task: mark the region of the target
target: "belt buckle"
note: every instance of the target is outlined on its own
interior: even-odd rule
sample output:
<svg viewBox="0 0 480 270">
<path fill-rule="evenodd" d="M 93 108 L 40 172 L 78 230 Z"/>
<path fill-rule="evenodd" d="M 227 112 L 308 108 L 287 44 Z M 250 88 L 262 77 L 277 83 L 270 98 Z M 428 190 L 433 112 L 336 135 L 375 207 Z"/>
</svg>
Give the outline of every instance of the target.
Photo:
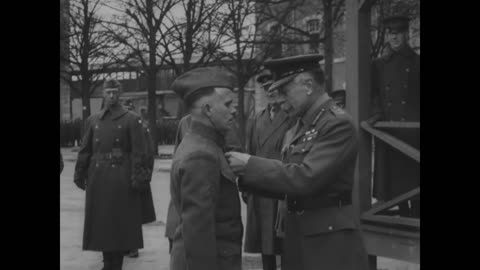
<svg viewBox="0 0 480 270">
<path fill-rule="evenodd" d="M 302 216 L 305 211 L 303 208 L 301 211 L 298 211 L 297 209 L 296 214 L 300 216 L 301 214 Z"/>
</svg>

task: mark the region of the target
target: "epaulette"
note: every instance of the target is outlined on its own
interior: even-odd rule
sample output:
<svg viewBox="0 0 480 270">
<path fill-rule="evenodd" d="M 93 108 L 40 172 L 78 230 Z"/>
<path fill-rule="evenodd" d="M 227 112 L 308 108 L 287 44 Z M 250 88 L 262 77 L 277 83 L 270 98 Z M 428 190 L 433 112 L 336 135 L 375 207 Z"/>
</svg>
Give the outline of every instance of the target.
<svg viewBox="0 0 480 270">
<path fill-rule="evenodd" d="M 311 126 L 317 125 L 316 124 L 320 118 L 320 117 L 323 113 L 325 110 L 323 107 L 314 119 L 312 123 L 311 122 Z"/>
<path fill-rule="evenodd" d="M 335 105 L 334 105 L 329 108 L 331 112 L 335 115 L 342 115 L 346 113 L 343 109 Z"/>
</svg>

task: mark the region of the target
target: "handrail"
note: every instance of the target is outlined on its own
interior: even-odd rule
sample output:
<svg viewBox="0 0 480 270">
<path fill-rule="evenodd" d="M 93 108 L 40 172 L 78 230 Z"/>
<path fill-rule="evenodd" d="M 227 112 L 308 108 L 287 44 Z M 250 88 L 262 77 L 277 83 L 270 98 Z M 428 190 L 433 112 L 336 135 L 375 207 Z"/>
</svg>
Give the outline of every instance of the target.
<svg viewBox="0 0 480 270">
<path fill-rule="evenodd" d="M 386 121 L 379 121 L 372 125 L 376 128 L 420 128 L 420 122 L 404 122 Z"/>
<path fill-rule="evenodd" d="M 396 138 L 382 131 L 378 130 L 374 128 L 366 122 L 364 121 L 359 125 L 365 130 L 374 136 L 378 138 L 408 156 L 420 163 L 420 151 L 415 148 Z"/>
</svg>

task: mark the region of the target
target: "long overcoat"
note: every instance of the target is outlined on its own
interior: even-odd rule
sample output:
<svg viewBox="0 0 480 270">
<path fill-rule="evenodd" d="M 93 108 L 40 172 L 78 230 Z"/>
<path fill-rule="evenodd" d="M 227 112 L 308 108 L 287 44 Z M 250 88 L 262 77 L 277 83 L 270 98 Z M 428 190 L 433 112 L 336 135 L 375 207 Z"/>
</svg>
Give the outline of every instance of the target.
<svg viewBox="0 0 480 270">
<path fill-rule="evenodd" d="M 139 116 L 133 112 L 129 112 L 119 105 L 111 109 L 106 109 L 97 114 L 90 116 L 86 122 L 85 132 L 79 152 L 75 170 L 74 181 L 78 183 L 85 183 L 86 187 L 85 214 L 83 240 L 83 249 L 99 251 L 123 251 L 143 248 L 141 198 L 141 191 L 145 186 L 151 172 L 146 166 L 147 162 L 146 144 L 142 122 Z"/>
<path fill-rule="evenodd" d="M 282 257 L 284 264 L 283 270 L 368 270 L 367 255 L 353 208 L 347 197 L 351 196 L 358 145 L 355 127 L 350 117 L 325 94 L 317 100 L 288 132 L 293 134 L 287 144 L 284 161 L 252 156 L 247 163 L 241 184 L 242 188 L 274 197 L 284 197 L 289 207 L 285 220 L 285 234 Z M 344 197 L 345 202 L 334 200 L 332 205 L 332 198 Z"/>
<path fill-rule="evenodd" d="M 248 193 L 247 200 L 247 217 L 245 235 L 245 252 L 253 253 L 272 254 L 281 254 L 281 240 L 276 236 L 275 225 L 277 214 L 278 200 L 251 193 Z M 282 110 L 278 111 L 272 121 L 269 114 L 269 106 L 261 111 L 249 122 L 246 139 L 247 153 L 263 157 L 281 160 L 282 140 L 291 122 L 287 114 Z"/>
<path fill-rule="evenodd" d="M 241 252 L 243 229 L 241 220 L 239 195 L 234 175 L 225 159 L 223 137 L 214 129 L 192 120 L 191 126 L 175 152 L 172 164 L 170 189 L 173 208 L 179 216 L 179 222 L 174 231 L 171 254 L 170 269 L 177 270 L 195 269 L 200 270 L 241 270 Z"/>
<path fill-rule="evenodd" d="M 420 121 L 420 57 L 408 46 L 397 52 L 392 52 L 374 61 L 372 68 L 372 114 L 378 114 L 381 121 L 401 121 L 416 122 Z M 418 187 L 420 183 L 420 164 L 409 157 L 381 141 L 376 139 L 375 154 L 374 196 L 381 200 L 387 200 Z M 401 129 L 393 128 L 384 130 L 399 139 L 416 148 L 420 149 L 420 129 Z"/>
<path fill-rule="evenodd" d="M 156 220 L 156 216 L 151 188 L 150 184 L 151 180 L 152 174 L 146 176 L 150 177 L 146 181 L 148 184 L 142 192 L 141 202 L 142 206 L 142 223 L 144 224 L 153 222 Z M 155 153 L 153 143 L 151 136 L 150 129 L 145 123 L 143 123 L 145 140 L 146 140 L 147 154 L 146 163 L 145 167 L 149 169 L 149 171 L 153 173 L 154 165 L 154 157 Z"/>
</svg>

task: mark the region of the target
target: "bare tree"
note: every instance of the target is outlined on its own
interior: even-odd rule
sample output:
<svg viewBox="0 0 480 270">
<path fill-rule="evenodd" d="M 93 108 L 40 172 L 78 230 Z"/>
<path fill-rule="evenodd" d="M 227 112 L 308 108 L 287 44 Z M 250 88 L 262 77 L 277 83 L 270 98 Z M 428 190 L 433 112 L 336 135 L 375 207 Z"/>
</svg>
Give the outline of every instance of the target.
<svg viewBox="0 0 480 270">
<path fill-rule="evenodd" d="M 90 102 L 90 98 L 94 91 L 102 82 L 102 74 L 108 70 L 108 68 L 115 64 L 115 60 L 112 54 L 114 48 L 118 48 L 111 36 L 107 32 L 98 13 L 101 0 L 70 0 L 67 17 L 69 28 L 68 34 L 64 37 L 68 39 L 68 46 L 61 55 L 61 62 L 69 66 L 61 70 L 61 79 L 68 83 L 71 89 L 81 96 L 83 109 L 82 114 L 84 122 L 91 113 Z"/>
<path fill-rule="evenodd" d="M 215 14 L 219 9 L 223 1 L 195 0 L 185 0 L 181 2 L 183 16 L 179 17 L 177 12 L 171 12 L 167 15 L 169 28 L 165 31 L 161 31 L 164 38 L 162 43 L 167 55 L 165 62 L 174 68 L 177 75 L 199 66 L 203 66 L 213 61 L 215 54 L 221 46 L 220 40 L 222 36 L 224 25 L 220 23 Z M 181 65 L 177 64 L 179 57 L 182 61 Z"/>
<path fill-rule="evenodd" d="M 151 126 L 152 135 L 155 151 L 158 155 L 158 141 L 156 129 L 156 97 L 157 73 L 165 57 L 165 53 L 160 44 L 162 40 L 161 29 L 164 25 L 167 14 L 180 0 L 118 0 L 119 10 L 123 13 L 116 20 L 110 22 L 110 32 L 114 35 L 116 40 L 125 45 L 128 51 L 126 55 L 124 63 L 128 65 L 130 59 L 134 59 L 138 63 L 140 68 L 146 75 L 147 81 L 148 103 L 148 120 Z M 163 106 L 163 100 L 160 101 Z"/>
</svg>

